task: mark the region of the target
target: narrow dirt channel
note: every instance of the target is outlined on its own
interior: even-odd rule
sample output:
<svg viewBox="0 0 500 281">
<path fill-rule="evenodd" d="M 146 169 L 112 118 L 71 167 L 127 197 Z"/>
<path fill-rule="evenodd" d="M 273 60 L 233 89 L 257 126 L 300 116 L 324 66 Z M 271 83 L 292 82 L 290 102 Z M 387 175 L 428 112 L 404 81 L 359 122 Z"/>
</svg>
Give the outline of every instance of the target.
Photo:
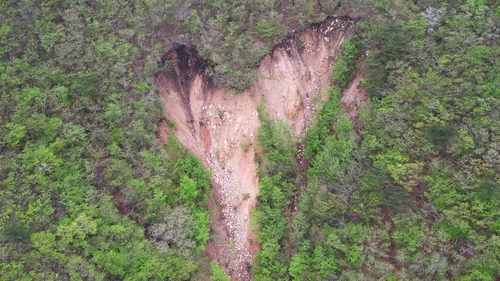
<svg viewBox="0 0 500 281">
<path fill-rule="evenodd" d="M 318 102 L 324 97 L 324 93 L 329 84 L 331 69 L 338 49 L 354 21 L 347 17 L 331 17 L 320 24 L 316 24 L 300 34 L 293 34 L 262 60 L 258 70 L 258 78 L 253 88 L 239 94 L 233 94 L 230 90 L 214 86 L 212 82 L 204 73 L 204 62 L 197 54 L 195 50 L 184 46 L 180 46 L 168 54 L 167 59 L 172 61 L 173 71 L 161 73 L 156 80 L 161 92 L 168 121 L 176 122 L 177 130 L 172 131 L 185 147 L 203 160 L 206 167 L 212 170 L 212 187 L 214 191 L 214 197 L 210 207 L 215 211 L 211 221 L 211 239 L 208 244 L 206 254 L 210 260 L 217 260 L 232 280 L 251 280 L 250 271 L 253 258 L 259 249 L 259 243 L 250 226 L 250 217 L 258 195 L 259 180 L 255 166 L 254 147 L 255 135 L 260 123 L 257 112 L 261 99 L 265 102 L 268 116 L 285 121 L 293 127 L 296 137 L 301 137 L 314 114 Z M 159 129 L 161 142 L 170 131 L 163 124 Z"/>
</svg>

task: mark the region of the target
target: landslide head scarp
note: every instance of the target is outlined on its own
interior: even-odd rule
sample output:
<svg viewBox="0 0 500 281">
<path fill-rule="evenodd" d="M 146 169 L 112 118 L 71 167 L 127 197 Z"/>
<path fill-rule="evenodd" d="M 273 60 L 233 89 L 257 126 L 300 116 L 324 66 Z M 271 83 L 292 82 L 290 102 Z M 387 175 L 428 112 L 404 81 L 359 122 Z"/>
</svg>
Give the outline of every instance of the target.
<svg viewBox="0 0 500 281">
<path fill-rule="evenodd" d="M 160 73 L 157 80 L 161 87 L 165 89 L 169 89 L 170 95 L 178 99 L 183 110 L 185 121 L 188 125 L 191 134 L 194 138 L 196 133 L 195 118 L 191 105 L 191 95 L 195 78 L 200 77 L 202 78 L 202 92 L 207 94 L 207 87 L 211 87 L 210 79 L 205 77 L 204 73 L 206 61 L 200 57 L 194 48 L 180 45 L 168 53 L 164 60 L 168 61 L 171 65 L 171 70 Z"/>
<path fill-rule="evenodd" d="M 197 51 L 194 48 L 183 45 L 179 45 L 171 51 L 165 56 L 164 61 L 169 61 L 172 67 L 171 71 L 168 71 L 163 73 L 168 80 L 175 80 L 179 82 L 179 85 L 188 86 L 195 75 L 203 73 L 206 65 L 206 61 L 198 55 Z M 181 91 L 181 87 L 176 90 Z"/>
</svg>

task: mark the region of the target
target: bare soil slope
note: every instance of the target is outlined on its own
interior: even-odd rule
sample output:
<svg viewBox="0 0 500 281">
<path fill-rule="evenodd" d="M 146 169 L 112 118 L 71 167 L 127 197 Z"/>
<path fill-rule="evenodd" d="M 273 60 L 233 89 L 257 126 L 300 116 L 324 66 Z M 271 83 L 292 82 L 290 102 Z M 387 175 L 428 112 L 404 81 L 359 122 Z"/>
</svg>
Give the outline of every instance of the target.
<svg viewBox="0 0 500 281">
<path fill-rule="evenodd" d="M 175 122 L 178 128 L 173 133 L 191 152 L 203 159 L 205 166 L 213 171 L 214 206 L 217 211 L 212 218 L 212 227 L 211 240 L 207 246 L 207 253 L 210 259 L 216 259 L 226 270 L 233 280 L 250 280 L 250 270 L 253 256 L 258 251 L 259 245 L 250 228 L 250 214 L 256 203 L 259 182 L 255 164 L 253 143 L 260 123 L 257 112 L 258 104 L 264 99 L 268 116 L 283 120 L 292 126 L 297 137 L 302 136 L 308 123 L 311 119 L 322 92 L 328 87 L 331 70 L 338 48 L 342 43 L 345 35 L 354 21 L 347 17 L 337 18 L 332 17 L 320 24 L 314 25 L 300 34 L 293 34 L 281 44 L 275 47 L 274 51 L 263 59 L 258 70 L 258 78 L 253 88 L 239 94 L 234 93 L 227 89 L 214 86 L 212 82 L 204 73 L 205 63 L 197 54 L 195 50 L 182 46 L 171 52 L 167 58 L 172 61 L 174 68 L 172 72 L 161 73 L 157 78 L 166 111 L 167 120 Z M 160 143 L 165 137 L 161 135 L 168 132 L 165 125 L 160 127 Z"/>
</svg>

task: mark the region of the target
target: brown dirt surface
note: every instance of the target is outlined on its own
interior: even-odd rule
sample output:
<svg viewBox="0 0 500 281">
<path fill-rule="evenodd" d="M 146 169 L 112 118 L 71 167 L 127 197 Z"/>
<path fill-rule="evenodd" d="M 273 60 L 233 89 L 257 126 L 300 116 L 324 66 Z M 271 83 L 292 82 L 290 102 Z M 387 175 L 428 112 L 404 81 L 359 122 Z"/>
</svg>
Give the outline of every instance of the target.
<svg viewBox="0 0 500 281">
<path fill-rule="evenodd" d="M 261 100 L 265 100 L 267 116 L 275 119 L 282 120 L 291 125 L 297 137 L 301 137 L 314 114 L 318 102 L 329 85 L 332 64 L 334 63 L 337 51 L 349 29 L 354 23 L 352 19 L 331 17 L 321 24 L 316 24 L 300 34 L 292 34 L 269 55 L 263 58 L 258 70 L 258 78 L 252 88 L 240 94 L 235 94 L 230 90 L 214 86 L 212 82 L 204 73 L 205 62 L 198 56 L 195 50 L 182 46 L 169 53 L 168 58 L 172 60 L 173 71 L 161 73 L 156 80 L 159 87 L 165 108 L 167 120 L 176 123 L 178 129 L 173 132 L 182 144 L 190 151 L 202 159 L 206 167 L 212 170 L 212 187 L 214 191 L 214 197 L 210 207 L 213 211 L 211 230 L 211 239 L 208 244 L 206 254 L 210 260 L 217 260 L 232 280 L 251 280 L 250 270 L 254 254 L 258 252 L 260 245 L 250 226 L 250 217 L 258 195 L 259 180 L 255 163 L 255 135 L 260 123 L 257 112 Z M 161 123 L 158 134 L 159 142 L 163 143 L 168 132 L 166 125 Z"/>
</svg>

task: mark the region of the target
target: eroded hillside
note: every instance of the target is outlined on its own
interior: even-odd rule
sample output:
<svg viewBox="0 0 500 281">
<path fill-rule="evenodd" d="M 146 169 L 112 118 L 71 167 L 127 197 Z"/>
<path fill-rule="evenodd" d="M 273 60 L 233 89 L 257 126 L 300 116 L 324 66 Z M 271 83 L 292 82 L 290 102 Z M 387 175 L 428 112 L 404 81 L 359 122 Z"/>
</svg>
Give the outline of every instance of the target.
<svg viewBox="0 0 500 281">
<path fill-rule="evenodd" d="M 216 259 L 219 263 L 234 280 L 249 280 L 252 257 L 260 247 L 250 228 L 250 216 L 258 195 L 259 180 L 255 166 L 254 149 L 255 134 L 259 126 L 258 107 L 264 102 L 267 117 L 286 121 L 293 129 L 296 137 L 302 136 L 315 111 L 317 104 L 330 81 L 331 67 L 335 62 L 336 53 L 353 23 L 353 19 L 346 17 L 341 18 L 331 17 L 322 23 L 313 25 L 302 33 L 293 34 L 276 47 L 271 54 L 263 58 L 258 70 L 258 78 L 251 89 L 237 94 L 228 89 L 217 87 L 205 74 L 205 61 L 197 55 L 195 50 L 184 46 L 180 46 L 168 54 L 167 59 L 171 60 L 173 67 L 172 72 L 164 72 L 157 76 L 157 83 L 161 89 L 167 119 L 171 128 L 165 123 L 160 126 L 160 142 L 165 142 L 167 133 L 173 132 L 185 147 L 203 160 L 206 167 L 212 170 L 212 185 L 217 213 L 212 217 L 211 240 L 207 246 L 207 253 L 211 259 Z"/>
</svg>

